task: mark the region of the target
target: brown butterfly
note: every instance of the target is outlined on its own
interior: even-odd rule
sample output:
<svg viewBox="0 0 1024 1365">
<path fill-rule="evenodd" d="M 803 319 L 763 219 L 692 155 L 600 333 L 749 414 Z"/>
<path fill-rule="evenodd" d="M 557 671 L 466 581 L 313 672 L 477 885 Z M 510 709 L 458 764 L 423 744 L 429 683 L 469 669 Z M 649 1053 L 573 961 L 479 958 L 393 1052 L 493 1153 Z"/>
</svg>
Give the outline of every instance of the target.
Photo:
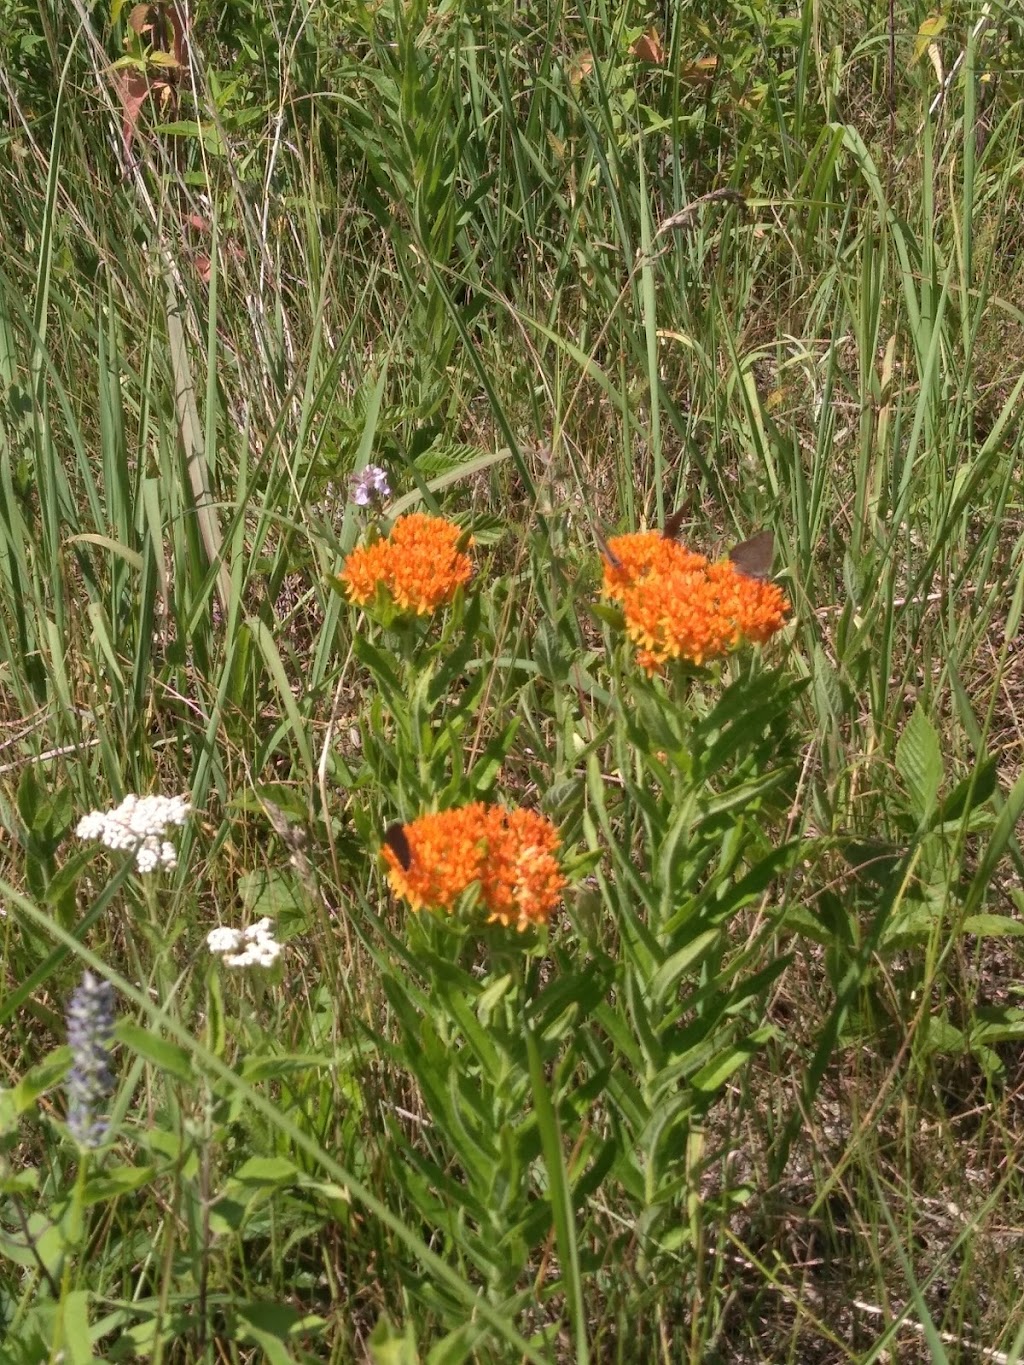
<svg viewBox="0 0 1024 1365">
<path fill-rule="evenodd" d="M 408 871 L 412 861 L 412 851 L 403 826 L 398 822 L 388 827 L 383 834 L 383 839 L 395 855 L 404 871 Z"/>
<path fill-rule="evenodd" d="M 611 551 L 603 534 L 595 524 L 592 529 L 600 551 L 604 558 L 611 564 L 614 569 L 622 569 L 622 562 L 615 553 Z"/>
<path fill-rule="evenodd" d="M 774 554 L 774 540 L 772 531 L 763 531 L 736 545 L 729 553 L 729 558 L 739 572 L 749 577 L 765 582 L 771 577 Z"/>
<path fill-rule="evenodd" d="M 662 531 L 662 538 L 669 540 L 675 540 L 685 520 L 686 512 L 685 505 L 678 508 L 666 518 Z"/>
</svg>

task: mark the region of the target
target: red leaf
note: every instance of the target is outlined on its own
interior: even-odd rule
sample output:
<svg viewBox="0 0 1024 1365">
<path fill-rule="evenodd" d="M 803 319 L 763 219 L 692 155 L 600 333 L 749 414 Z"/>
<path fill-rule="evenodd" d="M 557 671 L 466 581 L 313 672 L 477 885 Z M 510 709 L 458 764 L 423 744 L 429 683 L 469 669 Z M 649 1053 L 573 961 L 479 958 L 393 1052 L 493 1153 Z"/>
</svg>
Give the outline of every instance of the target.
<svg viewBox="0 0 1024 1365">
<path fill-rule="evenodd" d="M 150 93 L 150 86 L 146 74 L 132 67 L 114 72 L 114 82 L 124 108 L 124 115 L 122 125 L 122 136 L 125 154 L 129 155 L 137 126 L 141 109 Z"/>
</svg>

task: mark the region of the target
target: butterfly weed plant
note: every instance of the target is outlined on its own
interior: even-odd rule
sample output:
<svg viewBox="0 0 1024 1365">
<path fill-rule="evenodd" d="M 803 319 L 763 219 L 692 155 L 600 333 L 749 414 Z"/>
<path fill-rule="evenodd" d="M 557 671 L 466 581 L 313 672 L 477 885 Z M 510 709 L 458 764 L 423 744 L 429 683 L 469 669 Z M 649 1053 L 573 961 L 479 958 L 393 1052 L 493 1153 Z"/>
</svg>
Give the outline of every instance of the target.
<svg viewBox="0 0 1024 1365">
<path fill-rule="evenodd" d="M 601 614 L 642 644 L 634 659 L 624 631 L 608 628 L 606 658 L 577 697 L 576 729 L 601 736 L 562 757 L 571 774 L 551 803 L 552 776 L 535 757 L 526 793 L 512 777 L 517 724 L 498 725 L 474 762 L 466 763 L 467 740 L 488 702 L 482 656 L 486 560 L 472 573 L 454 547 L 471 539 L 451 526 L 431 528 L 429 557 L 394 558 L 406 521 L 388 534 L 352 551 L 340 577 L 345 590 L 366 615 L 352 632 L 373 700 L 363 739 L 363 758 L 396 807 L 379 821 L 377 838 L 400 916 L 377 914 L 379 930 L 367 940 L 400 1030 L 399 1040 L 374 1039 L 414 1081 L 421 1112 L 390 1120 L 407 1199 L 468 1277 L 508 1311 L 521 1311 L 537 1297 L 570 1316 L 579 1352 L 586 1353 L 582 1284 L 620 1256 L 640 1284 L 660 1285 L 698 1247 L 707 1210 L 743 1197 L 725 1181 L 709 1201 L 708 1170 L 721 1166 L 723 1137 L 708 1120 L 731 1077 L 773 1031 L 763 1023 L 763 999 L 787 960 L 764 950 L 785 914 L 785 877 L 799 846 L 785 837 L 785 816 L 795 779 L 786 721 L 801 686 L 776 669 L 755 667 L 745 643 L 778 631 L 788 605 L 778 589 L 727 561 L 718 566 L 657 533 L 609 542 L 604 594 L 629 598 L 625 616 Z M 450 1321 L 459 1307 L 433 1287 L 419 1288 L 431 1308 Z M 564 684 L 533 659 L 532 686 Z M 644 602 L 668 614 L 655 628 L 638 621 Z M 453 604 L 440 624 L 430 614 L 446 600 Z M 464 1329 L 467 1348 L 483 1332 Z"/>
</svg>

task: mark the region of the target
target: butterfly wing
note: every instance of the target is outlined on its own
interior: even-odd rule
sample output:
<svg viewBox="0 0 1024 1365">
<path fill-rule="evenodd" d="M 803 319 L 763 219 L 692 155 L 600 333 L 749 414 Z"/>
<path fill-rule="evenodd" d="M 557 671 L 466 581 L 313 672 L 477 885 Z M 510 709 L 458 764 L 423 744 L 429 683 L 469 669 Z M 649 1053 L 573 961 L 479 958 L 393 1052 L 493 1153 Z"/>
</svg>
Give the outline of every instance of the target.
<svg viewBox="0 0 1024 1365">
<path fill-rule="evenodd" d="M 763 581 L 767 580 L 771 575 L 774 556 L 774 539 L 772 531 L 764 531 L 736 545 L 729 553 L 729 558 L 738 571 L 749 577 Z"/>
<path fill-rule="evenodd" d="M 662 531 L 662 538 L 669 540 L 676 539 L 686 518 L 686 508 L 683 504 L 666 518 Z"/>
<path fill-rule="evenodd" d="M 403 870 L 408 871 L 412 861 L 412 851 L 403 826 L 398 822 L 388 827 L 383 834 L 383 841 L 391 848 Z"/>
<path fill-rule="evenodd" d="M 602 555 L 614 569 L 622 569 L 622 563 L 618 556 L 611 551 L 603 534 L 595 524 L 592 529 L 600 551 Z"/>
</svg>

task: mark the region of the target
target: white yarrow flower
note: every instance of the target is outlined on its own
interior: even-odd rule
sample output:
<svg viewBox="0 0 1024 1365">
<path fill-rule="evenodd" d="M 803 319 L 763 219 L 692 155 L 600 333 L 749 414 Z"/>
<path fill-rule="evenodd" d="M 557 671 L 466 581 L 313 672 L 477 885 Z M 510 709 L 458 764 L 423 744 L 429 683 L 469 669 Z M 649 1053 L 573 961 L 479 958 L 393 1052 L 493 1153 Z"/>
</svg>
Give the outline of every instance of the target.
<svg viewBox="0 0 1024 1365">
<path fill-rule="evenodd" d="M 221 955 L 226 966 L 234 968 L 257 966 L 266 968 L 272 966 L 281 952 L 283 946 L 273 937 L 273 923 L 267 916 L 242 930 L 219 926 L 207 934 L 207 945 L 211 953 Z"/>
<path fill-rule="evenodd" d="M 224 926 L 218 926 L 207 935 L 207 945 L 210 953 L 219 954 L 237 951 L 241 944 L 242 938 L 240 931 Z"/>
<path fill-rule="evenodd" d="M 118 807 L 110 811 L 94 811 L 81 818 L 76 828 L 76 834 L 83 839 L 100 841 L 107 848 L 132 852 L 139 874 L 146 874 L 160 868 L 173 869 L 177 862 L 176 849 L 164 836 L 170 828 L 183 826 L 192 808 L 184 796 L 165 797 L 157 795 L 142 797 L 129 793 Z"/>
</svg>

